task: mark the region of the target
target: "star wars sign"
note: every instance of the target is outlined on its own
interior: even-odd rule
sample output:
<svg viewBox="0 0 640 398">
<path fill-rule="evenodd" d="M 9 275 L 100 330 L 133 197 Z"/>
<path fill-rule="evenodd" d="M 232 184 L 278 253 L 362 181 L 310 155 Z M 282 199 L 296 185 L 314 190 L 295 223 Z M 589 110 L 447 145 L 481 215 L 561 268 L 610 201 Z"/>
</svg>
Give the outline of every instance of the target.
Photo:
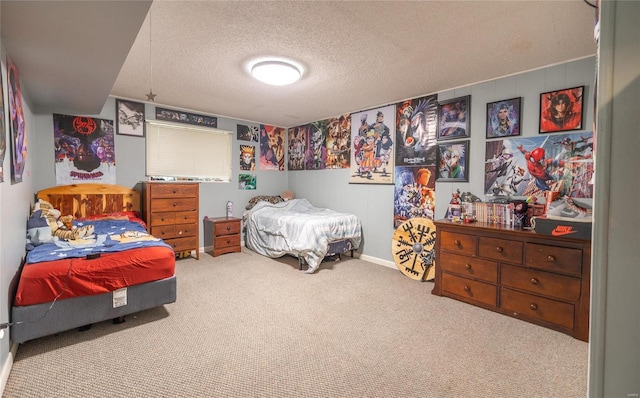
<svg viewBox="0 0 640 398">
<path fill-rule="evenodd" d="M 407 276 L 412 279 L 420 281 L 433 279 L 435 272 L 435 251 L 436 227 L 432 220 L 424 218 L 412 218 L 402 223 L 396 230 L 392 239 L 392 254 L 395 262 L 400 271 Z"/>
</svg>

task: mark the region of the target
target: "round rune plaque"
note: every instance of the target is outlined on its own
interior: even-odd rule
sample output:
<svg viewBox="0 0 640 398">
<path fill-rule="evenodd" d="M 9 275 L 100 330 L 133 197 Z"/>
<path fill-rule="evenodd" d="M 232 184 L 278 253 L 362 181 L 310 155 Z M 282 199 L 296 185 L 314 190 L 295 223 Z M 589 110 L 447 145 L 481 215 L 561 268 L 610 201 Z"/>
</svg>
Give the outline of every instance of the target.
<svg viewBox="0 0 640 398">
<path fill-rule="evenodd" d="M 396 230 L 392 239 L 392 253 L 394 261 L 401 272 L 412 279 L 420 281 L 433 279 L 435 275 L 435 252 L 434 248 L 436 236 L 436 227 L 432 220 L 425 218 L 412 218 L 402 223 Z"/>
</svg>

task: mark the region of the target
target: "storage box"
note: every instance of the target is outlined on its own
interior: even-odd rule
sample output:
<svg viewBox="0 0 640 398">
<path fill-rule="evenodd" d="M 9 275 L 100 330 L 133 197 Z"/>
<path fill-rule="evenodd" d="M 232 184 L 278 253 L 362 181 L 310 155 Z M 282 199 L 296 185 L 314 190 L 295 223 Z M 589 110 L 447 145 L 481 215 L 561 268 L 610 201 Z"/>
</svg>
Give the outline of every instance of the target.
<svg viewBox="0 0 640 398">
<path fill-rule="evenodd" d="M 591 222 L 582 222 L 568 221 L 556 219 L 549 219 L 543 216 L 539 217 L 533 217 L 531 223 L 534 228 L 534 231 L 539 234 L 587 240 L 591 240 L 592 224 Z"/>
</svg>

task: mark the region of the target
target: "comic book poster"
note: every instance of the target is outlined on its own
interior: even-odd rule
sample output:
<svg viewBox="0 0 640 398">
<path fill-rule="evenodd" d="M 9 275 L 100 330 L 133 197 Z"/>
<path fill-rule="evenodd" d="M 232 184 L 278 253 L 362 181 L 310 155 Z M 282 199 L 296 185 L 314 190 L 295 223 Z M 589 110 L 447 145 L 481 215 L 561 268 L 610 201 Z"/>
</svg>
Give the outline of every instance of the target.
<svg viewBox="0 0 640 398">
<path fill-rule="evenodd" d="M 349 183 L 382 184 L 393 184 L 394 178 L 394 150 L 393 141 L 395 137 L 395 104 L 384 107 L 352 114 L 351 132 L 352 140 L 352 146 L 350 168 L 350 178 Z"/>
<path fill-rule="evenodd" d="M 3 166 L 5 157 L 6 149 L 6 136 L 5 123 L 4 100 L 4 93 L 3 86 L 2 75 L 0 72 L 0 182 L 4 182 L 4 170 Z"/>
<path fill-rule="evenodd" d="M 240 170 L 247 171 L 251 171 L 255 170 L 255 147 L 248 145 L 240 145 Z"/>
<path fill-rule="evenodd" d="M 438 108 L 437 95 L 429 96 L 407 100 L 397 104 L 396 109 L 396 155 L 395 159 L 396 165 L 427 165 L 431 166 L 436 164 L 437 124 L 437 114 Z"/>
<path fill-rule="evenodd" d="M 307 129 L 306 144 L 307 150 L 305 154 L 305 170 L 320 170 L 326 168 L 327 160 L 327 149 L 325 145 L 325 142 L 327 134 L 327 120 L 321 120 L 309 124 L 309 128 Z"/>
<path fill-rule="evenodd" d="M 241 190 L 255 190 L 257 186 L 257 179 L 256 175 L 252 174 L 239 174 L 238 179 L 238 184 L 239 182 L 238 188 Z"/>
<path fill-rule="evenodd" d="M 8 95 L 9 99 L 10 122 L 11 142 L 10 146 L 12 154 L 11 162 L 12 166 L 12 183 L 21 183 L 27 156 L 27 141 L 23 109 L 22 94 L 20 86 L 20 79 L 18 69 L 9 56 L 7 56 Z"/>
<path fill-rule="evenodd" d="M 285 133 L 284 128 L 267 125 L 260 125 L 260 170 L 284 170 L 284 164 L 285 160 L 284 151 L 284 145 Z"/>
<path fill-rule="evenodd" d="M 76 183 L 93 183 L 97 182 L 112 184 L 116 184 L 116 166 L 114 140 L 114 120 L 101 119 L 89 117 L 53 114 L 56 184 L 61 185 Z"/>
<path fill-rule="evenodd" d="M 288 170 L 304 170 L 304 162 L 306 149 L 305 138 L 307 135 L 307 131 L 310 125 L 306 124 L 288 129 Z"/>
<path fill-rule="evenodd" d="M 237 140 L 243 141 L 258 142 L 259 129 L 255 126 L 252 126 L 237 124 Z"/>
<path fill-rule="evenodd" d="M 327 168 L 350 168 L 351 132 L 351 114 L 345 114 L 338 117 L 329 118 L 327 121 L 327 135 L 326 139 L 327 161 Z"/>
<path fill-rule="evenodd" d="M 498 140 L 486 142 L 485 165 L 485 180 L 484 187 L 486 196 L 531 196 L 544 199 L 544 191 L 558 191 L 562 195 L 578 198 L 592 198 L 593 192 L 592 178 L 593 174 L 593 134 L 589 132 L 572 133 Z"/>
<path fill-rule="evenodd" d="M 435 166 L 395 166 L 394 212 L 394 228 L 398 227 L 405 221 L 413 217 L 427 218 L 433 220 L 435 213 Z"/>
</svg>

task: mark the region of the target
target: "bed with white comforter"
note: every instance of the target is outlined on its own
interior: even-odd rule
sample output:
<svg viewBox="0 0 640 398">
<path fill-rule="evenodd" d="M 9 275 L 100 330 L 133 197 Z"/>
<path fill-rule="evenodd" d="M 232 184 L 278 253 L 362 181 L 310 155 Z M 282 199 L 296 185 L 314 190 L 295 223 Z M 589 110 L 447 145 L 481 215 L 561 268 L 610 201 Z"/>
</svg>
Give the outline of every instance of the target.
<svg viewBox="0 0 640 398">
<path fill-rule="evenodd" d="M 289 254 L 303 259 L 308 265 L 307 273 L 314 273 L 326 255 L 330 244 L 339 241 L 349 240 L 353 249 L 357 249 L 362 241 L 360 220 L 354 214 L 342 213 L 330 209 L 314 207 L 307 199 L 293 199 L 274 204 L 263 201 L 257 203 L 247 214 L 245 243 L 247 247 L 258 253 L 272 258 L 276 258 Z"/>
</svg>

